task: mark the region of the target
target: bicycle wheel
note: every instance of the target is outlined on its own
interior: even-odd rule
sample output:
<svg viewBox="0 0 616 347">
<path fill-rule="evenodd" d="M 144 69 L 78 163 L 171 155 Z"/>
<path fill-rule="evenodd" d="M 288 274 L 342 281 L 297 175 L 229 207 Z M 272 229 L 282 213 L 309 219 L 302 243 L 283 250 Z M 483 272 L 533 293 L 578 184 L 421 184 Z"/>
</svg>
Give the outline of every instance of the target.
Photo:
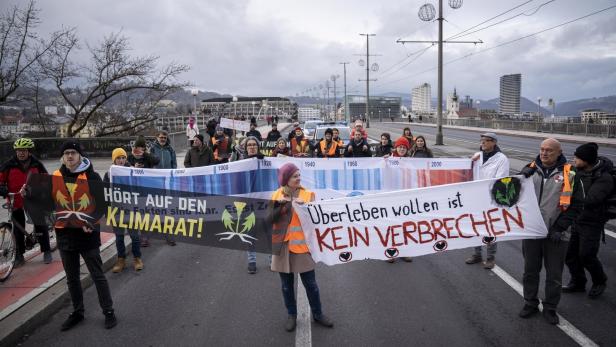
<svg viewBox="0 0 616 347">
<path fill-rule="evenodd" d="M 14 236 L 12 232 L 12 225 L 7 222 L 0 224 L 0 282 L 4 282 L 8 278 L 11 273 L 13 269 L 16 255 L 16 242 Z"/>
</svg>

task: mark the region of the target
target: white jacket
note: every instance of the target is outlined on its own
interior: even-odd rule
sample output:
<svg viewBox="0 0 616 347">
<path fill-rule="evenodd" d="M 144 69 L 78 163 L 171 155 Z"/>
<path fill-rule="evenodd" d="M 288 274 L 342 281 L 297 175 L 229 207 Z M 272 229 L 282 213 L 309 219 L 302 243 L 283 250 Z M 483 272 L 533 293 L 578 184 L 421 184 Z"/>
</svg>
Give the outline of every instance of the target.
<svg viewBox="0 0 616 347">
<path fill-rule="evenodd" d="M 509 176 L 510 164 L 508 158 L 502 152 L 498 152 L 491 157 L 484 163 L 479 166 L 479 175 L 478 179 L 484 179 L 505 177 Z M 475 154 L 480 156 L 477 162 L 478 164 L 483 161 L 483 152 L 479 152 Z"/>
<path fill-rule="evenodd" d="M 188 139 L 189 140 L 193 140 L 195 135 L 199 134 L 199 130 L 197 126 L 196 121 L 191 130 L 190 125 L 189 123 L 186 128 L 186 135 Z"/>
</svg>

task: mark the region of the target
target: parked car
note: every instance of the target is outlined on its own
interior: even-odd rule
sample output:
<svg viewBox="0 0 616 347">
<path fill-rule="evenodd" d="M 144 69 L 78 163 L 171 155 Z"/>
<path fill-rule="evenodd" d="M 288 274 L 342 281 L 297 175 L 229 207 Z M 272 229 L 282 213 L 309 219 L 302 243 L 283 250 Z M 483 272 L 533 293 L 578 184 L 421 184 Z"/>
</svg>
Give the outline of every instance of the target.
<svg viewBox="0 0 616 347">
<path fill-rule="evenodd" d="M 324 122 L 320 120 L 310 120 L 305 122 L 303 128 L 304 136 L 309 139 L 312 138 L 317 127 L 318 126 Z"/>
</svg>

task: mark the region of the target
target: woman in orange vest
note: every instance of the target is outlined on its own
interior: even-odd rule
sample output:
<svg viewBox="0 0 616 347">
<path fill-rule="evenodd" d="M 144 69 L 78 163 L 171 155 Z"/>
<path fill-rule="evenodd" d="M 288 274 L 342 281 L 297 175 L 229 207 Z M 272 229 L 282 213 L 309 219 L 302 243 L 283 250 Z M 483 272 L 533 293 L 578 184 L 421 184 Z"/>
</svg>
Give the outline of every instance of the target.
<svg viewBox="0 0 616 347">
<path fill-rule="evenodd" d="M 294 273 L 299 273 L 301 279 L 304 286 L 315 322 L 326 327 L 333 327 L 333 322 L 322 313 L 319 291 L 315 275 L 315 264 L 309 252 L 298 216 L 293 209 L 291 201 L 302 204 L 315 200 L 314 193 L 301 186 L 300 172 L 298 167 L 292 163 L 286 163 L 278 170 L 278 179 L 280 187 L 272 196 L 273 214 L 273 228 L 272 243 L 273 253 L 271 267 L 272 271 L 279 272 L 282 284 L 283 298 L 289 315 L 284 328 L 290 332 L 295 330 L 296 325 L 297 309 L 294 290 Z"/>
</svg>

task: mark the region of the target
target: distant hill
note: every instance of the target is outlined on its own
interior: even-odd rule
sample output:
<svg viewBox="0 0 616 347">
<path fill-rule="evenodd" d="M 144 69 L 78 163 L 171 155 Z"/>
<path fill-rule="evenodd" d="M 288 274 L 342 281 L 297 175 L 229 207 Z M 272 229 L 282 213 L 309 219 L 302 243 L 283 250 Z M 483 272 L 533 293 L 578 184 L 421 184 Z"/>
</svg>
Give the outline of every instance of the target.
<svg viewBox="0 0 616 347">
<path fill-rule="evenodd" d="M 600 109 L 607 112 L 612 112 L 616 113 L 616 95 L 611 95 L 613 96 L 608 96 L 576 100 L 559 103 L 557 101 L 556 107 L 556 111 L 557 115 L 562 116 L 578 116 L 580 112 L 586 109 Z"/>
</svg>

